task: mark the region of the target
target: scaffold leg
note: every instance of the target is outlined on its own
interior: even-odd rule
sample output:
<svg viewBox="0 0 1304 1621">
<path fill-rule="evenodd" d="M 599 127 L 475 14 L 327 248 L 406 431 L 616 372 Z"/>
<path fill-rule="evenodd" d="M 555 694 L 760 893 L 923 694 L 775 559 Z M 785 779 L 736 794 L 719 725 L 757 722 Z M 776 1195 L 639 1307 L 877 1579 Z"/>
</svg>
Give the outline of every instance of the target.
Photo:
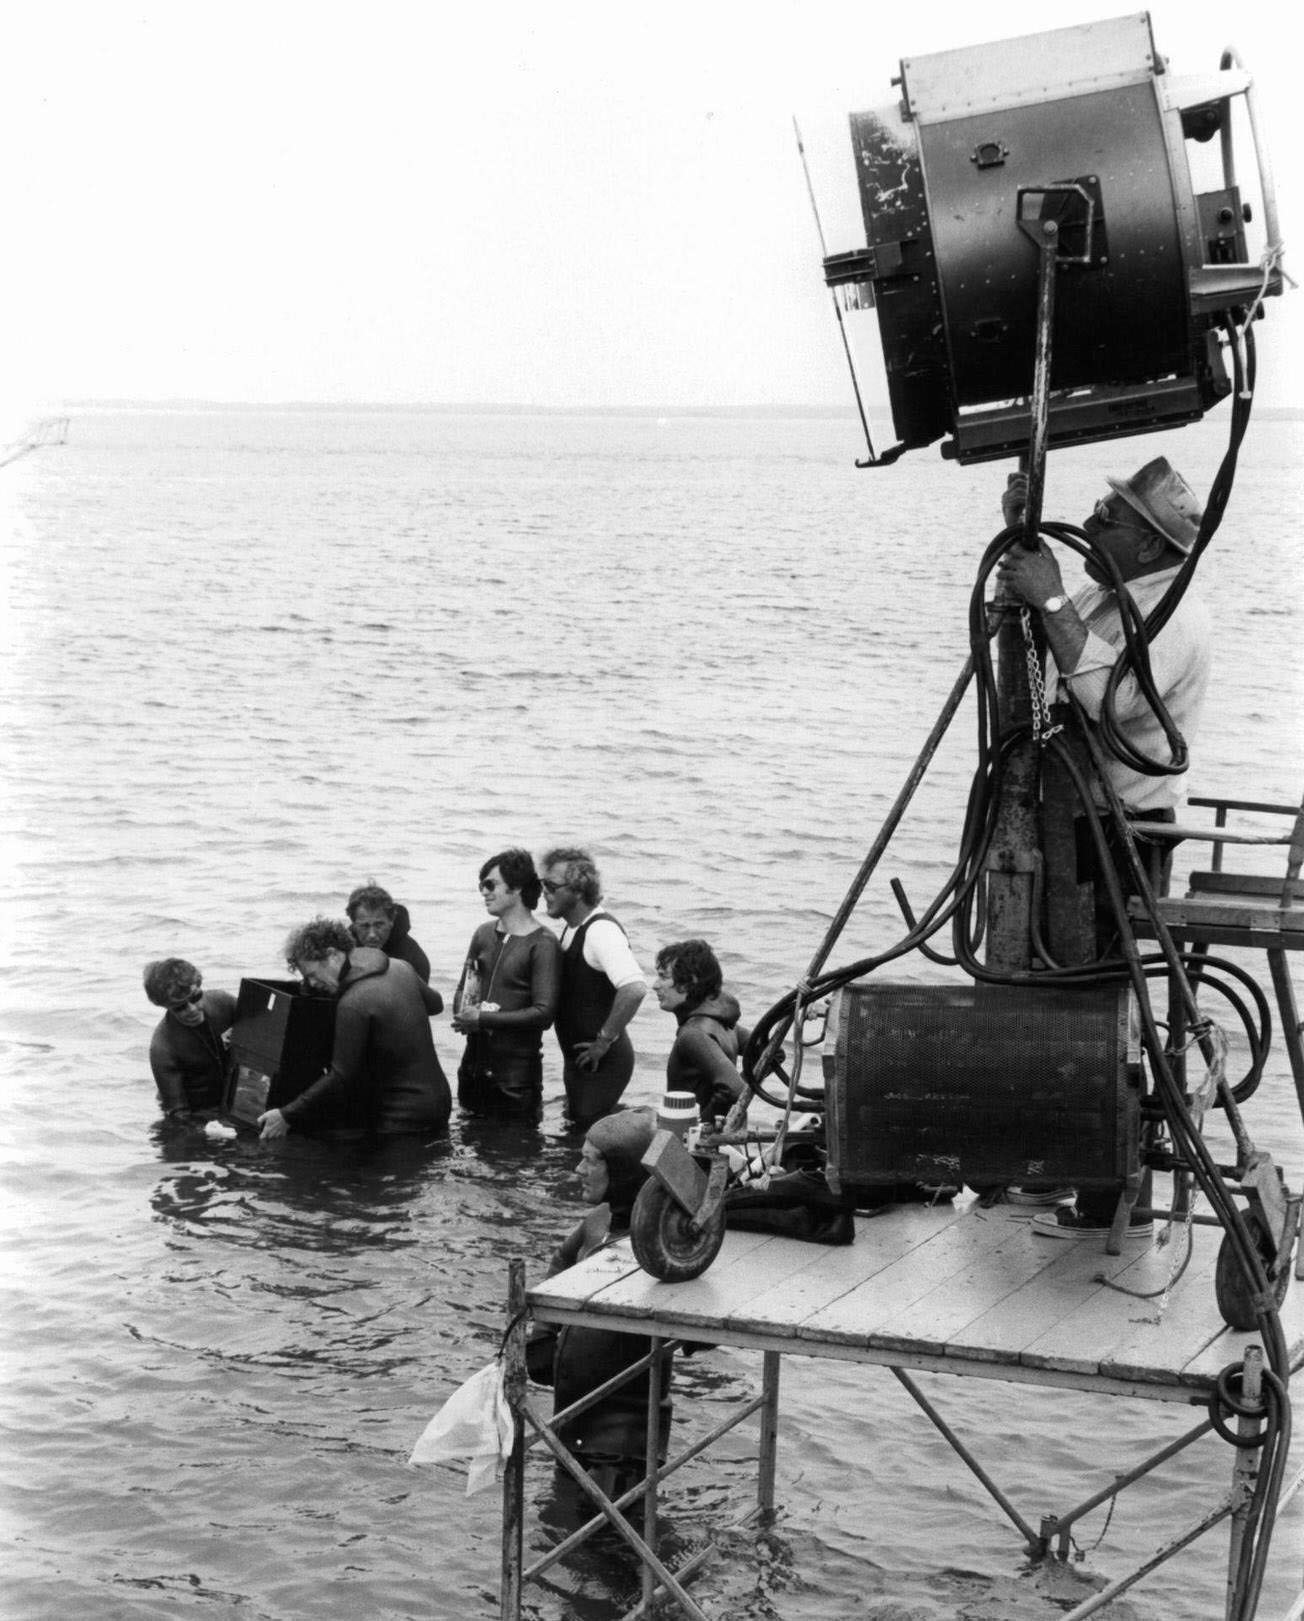
<svg viewBox="0 0 1304 1621">
<path fill-rule="evenodd" d="M 763 1516 L 771 1516 L 774 1512 L 777 1453 L 778 1410 L 781 1353 L 768 1351 L 763 1354 L 762 1398 L 760 1425 L 757 1506 Z"/>
<path fill-rule="evenodd" d="M 1250 1518 L 1255 1484 L 1258 1476 L 1260 1451 L 1256 1445 L 1236 1448 L 1232 1474 L 1232 1498 L 1234 1505 L 1230 1532 L 1226 1608 L 1227 1618 L 1239 1615 L 1244 1591 L 1246 1538 L 1250 1530 Z M 1248 1406 L 1260 1403 L 1262 1391 L 1263 1352 L 1257 1345 L 1246 1350 L 1242 1366 L 1241 1398 Z M 1237 1422 L 1238 1436 L 1249 1439 L 1262 1431 L 1262 1420 L 1253 1416 L 1240 1416 Z"/>
<path fill-rule="evenodd" d="M 524 1400 L 527 1380 L 525 1354 L 526 1328 L 524 1314 L 526 1293 L 524 1261 L 513 1259 L 509 1265 L 508 1312 L 509 1326 L 504 1349 L 504 1390 L 512 1415 L 512 1446 L 504 1471 L 502 1487 L 502 1512 L 501 1621 L 520 1621 L 522 1589 L 525 1453 L 525 1425 L 521 1407 Z"/>
</svg>

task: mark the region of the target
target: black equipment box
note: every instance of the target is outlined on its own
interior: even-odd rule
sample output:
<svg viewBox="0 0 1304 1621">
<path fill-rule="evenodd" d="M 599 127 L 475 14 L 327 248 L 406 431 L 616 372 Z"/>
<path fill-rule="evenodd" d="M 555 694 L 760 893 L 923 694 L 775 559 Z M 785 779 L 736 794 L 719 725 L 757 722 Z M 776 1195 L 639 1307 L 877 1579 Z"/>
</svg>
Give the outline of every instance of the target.
<svg viewBox="0 0 1304 1621">
<path fill-rule="evenodd" d="M 266 1109 L 278 1108 L 298 1096 L 331 1065 L 336 1004 L 334 998 L 313 997 L 298 981 L 245 979 L 241 979 L 230 1043 L 235 1060 L 226 1100 L 226 1113 L 239 1122 L 252 1126 Z"/>
<path fill-rule="evenodd" d="M 925 985 L 867 981 L 846 986 L 833 998 L 824 1051 L 829 1179 L 834 1187 L 873 1187 L 901 1181 L 971 1185 L 1050 1183 L 1084 1188 L 1120 1188 L 1139 1171 L 1139 1133 L 1142 1075 L 1131 1015 L 1131 993 L 1127 986 L 1039 987 L 973 984 Z"/>
</svg>

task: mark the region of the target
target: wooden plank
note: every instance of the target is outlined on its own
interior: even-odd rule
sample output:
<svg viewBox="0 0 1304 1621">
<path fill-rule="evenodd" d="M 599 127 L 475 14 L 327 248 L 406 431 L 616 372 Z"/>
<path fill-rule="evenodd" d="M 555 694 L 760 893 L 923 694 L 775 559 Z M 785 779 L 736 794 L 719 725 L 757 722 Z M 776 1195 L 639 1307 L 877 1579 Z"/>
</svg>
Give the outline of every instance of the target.
<svg viewBox="0 0 1304 1621">
<path fill-rule="evenodd" d="M 1126 1317 L 1126 1331 L 1114 1345 L 1103 1352 L 1100 1362 L 1101 1372 L 1109 1376 L 1179 1383 L 1179 1372 L 1225 1331 L 1214 1293 L 1214 1272 L 1221 1235 L 1215 1229 L 1197 1228 L 1192 1262 L 1164 1303 L 1158 1300 L 1125 1302 L 1133 1307 Z M 1178 1234 L 1173 1242 L 1185 1242 Z"/>
<path fill-rule="evenodd" d="M 970 1334 L 971 1324 L 987 1315 L 998 1303 L 1007 1303 L 1056 1260 L 1050 1241 L 1034 1238 L 1027 1220 L 1005 1215 L 1003 1221 L 989 1222 L 988 1244 L 967 1266 L 929 1291 L 872 1336 L 873 1344 L 945 1351 L 946 1356 L 977 1358 L 979 1347 Z M 1017 1364 L 1017 1355 L 994 1346 L 984 1359 Z"/>
<path fill-rule="evenodd" d="M 1086 1373 L 1098 1373 L 1101 1359 L 1131 1336 L 1134 1317 L 1157 1312 L 1158 1300 L 1138 1300 L 1096 1281 L 1084 1288 L 1082 1300 L 1022 1346 L 1019 1360 L 1027 1367 Z M 1104 1277 L 1124 1288 L 1140 1291 L 1163 1289 L 1181 1252 L 1153 1241 L 1143 1245 L 1126 1241 L 1123 1255 L 1111 1258 L 1105 1253 L 1103 1238 L 1062 1243 L 1074 1253 L 1069 1264 L 1084 1271 L 1093 1281 Z M 1046 1239 L 1038 1241 L 1053 1245 L 1062 1241 Z"/>
<path fill-rule="evenodd" d="M 614 1244 L 598 1250 L 573 1267 L 544 1280 L 527 1291 L 529 1305 L 547 1305 L 555 1302 L 573 1306 L 587 1300 L 617 1279 L 632 1272 L 642 1274 L 634 1257 L 627 1238 Z"/>
<path fill-rule="evenodd" d="M 1241 1361 L 1248 1346 L 1261 1343 L 1259 1335 L 1255 1332 L 1243 1333 L 1224 1328 L 1224 1332 L 1206 1346 L 1186 1363 L 1179 1374 L 1183 1381 L 1204 1388 L 1210 1387 L 1220 1371 L 1230 1362 Z M 1304 1281 L 1293 1278 L 1280 1308 L 1281 1325 L 1286 1342 L 1289 1365 L 1292 1371 L 1304 1367 Z"/>
<path fill-rule="evenodd" d="M 981 1359 L 1007 1360 L 1012 1355 L 1022 1360 L 1024 1352 L 1103 1291 L 1100 1276 L 1112 1277 L 1131 1268 L 1138 1259 L 1135 1245 L 1124 1246 L 1132 1252 L 1113 1257 L 1103 1253 L 1103 1244 L 1042 1238 L 1030 1231 L 1030 1239 L 1052 1253 L 1048 1264 L 1013 1295 L 1002 1300 L 969 1324 L 965 1334 L 968 1355 Z M 1078 1372 L 1094 1372 L 1096 1364 L 1089 1351 L 1084 1352 L 1081 1335 L 1069 1334 Z M 1113 1312 L 1117 1315 L 1119 1296 L 1112 1294 Z"/>
<path fill-rule="evenodd" d="M 698 1278 L 679 1283 L 662 1282 L 637 1268 L 612 1279 L 609 1286 L 588 1298 L 589 1308 L 639 1319 L 649 1332 L 676 1332 L 685 1327 L 713 1330 L 702 1338 L 718 1337 L 731 1310 L 747 1300 L 756 1287 L 757 1267 L 782 1266 L 786 1251 L 793 1267 L 801 1264 L 803 1245 L 758 1234 L 726 1233 L 720 1253 L 709 1269 Z"/>
<path fill-rule="evenodd" d="M 973 1207 L 960 1220 L 938 1229 L 855 1288 L 810 1315 L 798 1330 L 802 1336 L 853 1344 L 897 1344 L 898 1340 L 883 1337 L 915 1304 L 965 1273 L 979 1271 L 991 1255 L 1000 1253 L 1002 1244 L 1021 1237 L 1005 1211 L 983 1211 Z M 919 1350 L 931 1348 L 921 1341 Z"/>
<path fill-rule="evenodd" d="M 770 1322 L 800 1324 L 967 1216 L 968 1207 L 903 1205 L 885 1209 L 877 1215 L 857 1214 L 855 1243 L 850 1247 L 808 1248 L 810 1262 L 799 1275 L 788 1277 L 781 1286 L 755 1298 L 749 1316 L 737 1320 L 756 1326 Z"/>
<path fill-rule="evenodd" d="M 889 1249 L 870 1244 L 858 1225 L 858 1236 L 853 1246 L 819 1249 L 809 1245 L 805 1264 L 793 1274 L 766 1278 L 749 1304 L 730 1318 L 731 1326 L 763 1330 L 771 1328 L 796 1330 L 797 1326 L 865 1282 L 867 1274 L 883 1269 L 896 1257 Z"/>
</svg>

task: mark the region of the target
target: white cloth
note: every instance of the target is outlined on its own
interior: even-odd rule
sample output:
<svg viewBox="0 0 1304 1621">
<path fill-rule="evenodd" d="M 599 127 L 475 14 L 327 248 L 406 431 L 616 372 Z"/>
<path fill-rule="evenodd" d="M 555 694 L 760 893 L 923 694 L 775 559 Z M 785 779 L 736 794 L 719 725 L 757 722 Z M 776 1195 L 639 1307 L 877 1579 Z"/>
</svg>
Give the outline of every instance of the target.
<svg viewBox="0 0 1304 1621">
<path fill-rule="evenodd" d="M 1211 667 L 1212 621 L 1206 606 L 1189 591 L 1149 648 L 1151 675 L 1155 688 L 1178 729 L 1190 747 L 1199 724 Z M 1076 593 L 1072 603 L 1087 629 L 1087 639 L 1073 673 L 1060 677 L 1051 659 L 1048 663 L 1047 697 L 1053 702 L 1063 679 L 1091 717 L 1098 720 L 1110 675 L 1124 646 L 1122 623 L 1113 591 L 1093 583 Z M 1107 756 L 1107 773 L 1124 806 L 1139 813 L 1174 808 L 1186 802 L 1187 775 L 1146 776 Z M 1162 763 L 1170 759 L 1167 740 L 1132 672 L 1118 686 L 1115 711 L 1119 726 L 1133 749 Z M 1135 580 L 1127 589 L 1144 617 L 1154 609 L 1177 574 L 1179 565 Z"/>
<path fill-rule="evenodd" d="M 583 959 L 591 967 L 605 975 L 616 989 L 632 983 L 646 984 L 646 980 L 622 928 L 601 909 L 591 915 L 582 948 Z M 571 925 L 565 925 L 561 937 L 562 951 L 567 949 L 575 931 Z"/>
<path fill-rule="evenodd" d="M 409 1460 L 413 1464 L 441 1462 L 463 1457 L 469 1458 L 466 1493 L 470 1495 L 495 1483 L 498 1464 L 509 1456 L 513 1439 L 512 1413 L 504 1392 L 504 1367 L 497 1358 L 458 1387 L 435 1414 L 415 1444 Z"/>
</svg>

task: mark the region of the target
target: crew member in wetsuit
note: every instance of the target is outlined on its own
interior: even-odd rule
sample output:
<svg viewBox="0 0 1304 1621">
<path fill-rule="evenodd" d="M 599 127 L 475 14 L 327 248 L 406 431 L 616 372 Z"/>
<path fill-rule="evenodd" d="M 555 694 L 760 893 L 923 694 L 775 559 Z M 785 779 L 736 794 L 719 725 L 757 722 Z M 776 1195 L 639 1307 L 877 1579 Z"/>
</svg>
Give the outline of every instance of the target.
<svg viewBox="0 0 1304 1621">
<path fill-rule="evenodd" d="M 480 869 L 478 887 L 489 918 L 473 934 L 454 1002 L 454 1028 L 468 1038 L 458 1072 L 458 1102 L 474 1114 L 537 1118 L 542 1108 L 542 1032 L 554 1022 L 560 985 L 560 950 L 555 936 L 533 914 L 542 890 L 530 852 L 514 847 L 489 858 Z"/>
<path fill-rule="evenodd" d="M 345 904 L 351 932 L 357 944 L 383 950 L 390 958 L 399 958 L 409 963 L 424 983 L 430 983 L 430 965 L 428 957 L 410 933 L 410 915 L 406 906 L 396 902 L 386 890 L 372 881 L 353 890 Z"/>
<path fill-rule="evenodd" d="M 735 996 L 723 989 L 721 967 L 711 947 L 702 939 L 690 939 L 666 945 L 657 955 L 653 990 L 662 1009 L 675 1015 L 679 1029 L 667 1061 L 667 1090 L 693 1092 L 703 1123 L 726 1114 L 745 1087 L 736 1062 L 751 1032 L 739 1024 L 740 1008 Z"/>
<path fill-rule="evenodd" d="M 451 1093 L 434 1047 L 428 1019 L 443 1008 L 442 996 L 421 981 L 410 965 L 375 948 L 356 945 L 345 923 L 320 917 L 294 931 L 286 942 L 285 958 L 313 993 L 337 997 L 331 1067 L 293 1100 L 258 1117 L 264 1141 L 281 1137 L 290 1129 L 375 1132 L 384 1135 L 439 1132 L 445 1128 L 451 1109 Z"/>
<path fill-rule="evenodd" d="M 615 1108 L 633 1073 L 635 1053 L 626 1028 L 647 993 L 646 979 L 631 949 L 623 926 L 602 904 L 601 876 L 589 852 L 581 848 L 560 847 L 549 850 L 541 860 L 542 884 L 548 916 L 563 921 L 560 995 L 556 1017 L 556 1033 L 563 1060 L 563 1080 L 571 1125 L 583 1128 Z"/>
<path fill-rule="evenodd" d="M 650 1173 L 640 1164 L 658 1127 L 656 1113 L 649 1107 L 612 1113 L 591 1126 L 585 1138 L 577 1171 L 583 1200 L 594 1207 L 557 1248 L 547 1276 L 562 1272 L 628 1232 L 634 1199 Z M 644 1475 L 648 1428 L 648 1373 L 644 1371 L 560 1428 L 557 1433 L 611 1499 L 620 1495 Z M 569 1325 L 557 1333 L 543 1329 L 530 1340 L 527 1351 L 531 1373 L 537 1382 L 554 1385 L 554 1411 L 562 1411 L 647 1354 L 650 1345 L 646 1336 Z M 662 1361 L 657 1456 L 664 1462 L 672 1413 L 669 1392 L 673 1353 L 666 1352 Z"/>
<path fill-rule="evenodd" d="M 235 1019 L 235 997 L 221 990 L 203 991 L 201 972 L 186 960 L 174 957 L 148 963 L 143 973 L 144 989 L 150 1002 L 166 1010 L 150 1040 L 150 1063 L 162 1108 L 168 1117 L 181 1118 L 193 1114 L 220 1110 L 232 1061 L 226 1039 Z"/>
</svg>

